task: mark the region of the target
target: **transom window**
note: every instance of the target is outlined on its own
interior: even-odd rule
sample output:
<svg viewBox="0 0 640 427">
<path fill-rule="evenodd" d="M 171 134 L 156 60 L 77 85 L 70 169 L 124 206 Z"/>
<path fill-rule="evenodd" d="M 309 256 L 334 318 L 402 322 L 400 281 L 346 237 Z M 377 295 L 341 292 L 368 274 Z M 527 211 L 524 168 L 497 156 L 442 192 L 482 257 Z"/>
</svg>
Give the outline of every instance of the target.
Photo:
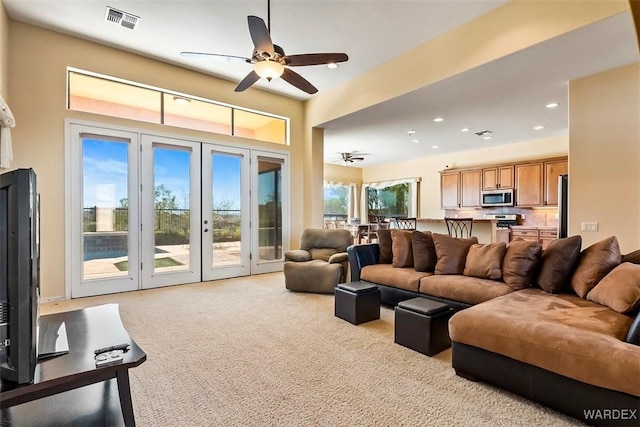
<svg viewBox="0 0 640 427">
<path fill-rule="evenodd" d="M 287 145 L 289 141 L 288 135 L 289 119 L 264 112 L 254 111 L 186 94 L 179 93 L 138 83 L 76 69 L 68 68 L 68 108 L 73 110 L 162 124 L 223 134 Z"/>
</svg>

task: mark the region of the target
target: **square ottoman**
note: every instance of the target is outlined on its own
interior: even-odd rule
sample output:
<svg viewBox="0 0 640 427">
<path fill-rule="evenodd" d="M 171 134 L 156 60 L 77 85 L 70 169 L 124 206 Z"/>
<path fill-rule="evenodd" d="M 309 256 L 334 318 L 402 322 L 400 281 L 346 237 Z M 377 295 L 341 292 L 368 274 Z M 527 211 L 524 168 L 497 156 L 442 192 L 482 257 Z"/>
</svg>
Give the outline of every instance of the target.
<svg viewBox="0 0 640 427">
<path fill-rule="evenodd" d="M 343 283 L 338 285 L 335 289 L 335 316 L 343 319 L 355 325 L 380 318 L 380 292 L 376 285 L 366 282 L 356 281 L 358 282 Z"/>
<path fill-rule="evenodd" d="M 399 303 L 395 308 L 395 343 L 405 346 L 428 356 L 432 356 L 450 347 L 451 343 L 448 332 L 448 320 L 454 314 L 454 309 L 446 304 L 421 297 L 417 297 Z"/>
</svg>

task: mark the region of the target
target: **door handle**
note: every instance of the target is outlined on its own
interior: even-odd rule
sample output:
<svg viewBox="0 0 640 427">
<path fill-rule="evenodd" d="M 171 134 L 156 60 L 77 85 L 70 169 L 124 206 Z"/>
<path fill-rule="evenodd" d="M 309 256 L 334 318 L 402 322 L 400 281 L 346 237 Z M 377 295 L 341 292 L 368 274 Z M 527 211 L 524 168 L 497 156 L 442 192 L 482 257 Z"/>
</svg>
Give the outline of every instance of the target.
<svg viewBox="0 0 640 427">
<path fill-rule="evenodd" d="M 209 231 L 206 227 L 204 230 L 204 232 L 208 232 Z"/>
</svg>

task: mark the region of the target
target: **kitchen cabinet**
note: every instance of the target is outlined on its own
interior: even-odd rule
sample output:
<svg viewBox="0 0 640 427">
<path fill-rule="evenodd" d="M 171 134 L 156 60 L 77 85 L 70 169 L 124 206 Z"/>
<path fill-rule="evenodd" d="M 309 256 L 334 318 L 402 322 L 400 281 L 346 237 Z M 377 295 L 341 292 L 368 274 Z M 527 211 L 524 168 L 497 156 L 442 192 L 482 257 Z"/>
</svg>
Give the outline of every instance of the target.
<svg viewBox="0 0 640 427">
<path fill-rule="evenodd" d="M 481 194 L 482 170 L 471 170 L 469 171 L 462 171 L 460 174 L 461 187 L 460 194 L 460 203 L 462 208 L 472 208 L 481 206 Z"/>
<path fill-rule="evenodd" d="M 519 226 L 517 227 L 511 227 L 510 236 L 510 241 L 519 238 L 526 241 L 536 241 L 542 243 L 542 250 L 546 249 L 551 242 L 557 238 L 557 228 L 546 227 L 542 228 L 534 227 L 527 227 Z"/>
<path fill-rule="evenodd" d="M 460 207 L 459 191 L 460 185 L 460 172 L 445 172 L 441 173 L 441 207 L 445 209 L 449 208 L 454 209 Z"/>
<path fill-rule="evenodd" d="M 543 188 L 544 166 L 541 161 L 536 163 L 515 165 L 515 172 L 516 198 L 516 206 L 525 207 L 543 206 Z"/>
<path fill-rule="evenodd" d="M 516 228 L 511 228 L 511 240 L 520 239 L 527 241 L 539 241 L 539 233 L 537 228 L 525 228 L 520 227 Z"/>
<path fill-rule="evenodd" d="M 542 245 L 542 248 L 544 251 L 553 240 L 557 239 L 557 233 L 558 233 L 557 229 L 539 229 L 539 240 Z"/>
<path fill-rule="evenodd" d="M 482 171 L 482 190 L 506 189 L 510 189 L 514 187 L 514 165 L 508 165 L 506 166 L 501 166 L 497 167 L 485 168 Z"/>
<path fill-rule="evenodd" d="M 558 160 L 554 161 L 545 162 L 545 172 L 544 195 L 544 206 L 558 206 L 558 176 L 568 173 L 568 160 Z"/>
</svg>

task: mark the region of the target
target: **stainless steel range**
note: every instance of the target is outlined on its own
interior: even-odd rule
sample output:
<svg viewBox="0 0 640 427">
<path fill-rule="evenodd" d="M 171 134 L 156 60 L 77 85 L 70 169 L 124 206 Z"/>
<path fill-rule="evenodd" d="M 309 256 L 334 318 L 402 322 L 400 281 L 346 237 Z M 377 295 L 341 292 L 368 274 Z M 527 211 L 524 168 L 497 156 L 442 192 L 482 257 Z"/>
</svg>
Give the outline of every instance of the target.
<svg viewBox="0 0 640 427">
<path fill-rule="evenodd" d="M 518 225 L 520 218 L 520 214 L 485 214 L 483 219 L 497 220 L 496 229 L 507 229 L 511 226 Z"/>
</svg>

